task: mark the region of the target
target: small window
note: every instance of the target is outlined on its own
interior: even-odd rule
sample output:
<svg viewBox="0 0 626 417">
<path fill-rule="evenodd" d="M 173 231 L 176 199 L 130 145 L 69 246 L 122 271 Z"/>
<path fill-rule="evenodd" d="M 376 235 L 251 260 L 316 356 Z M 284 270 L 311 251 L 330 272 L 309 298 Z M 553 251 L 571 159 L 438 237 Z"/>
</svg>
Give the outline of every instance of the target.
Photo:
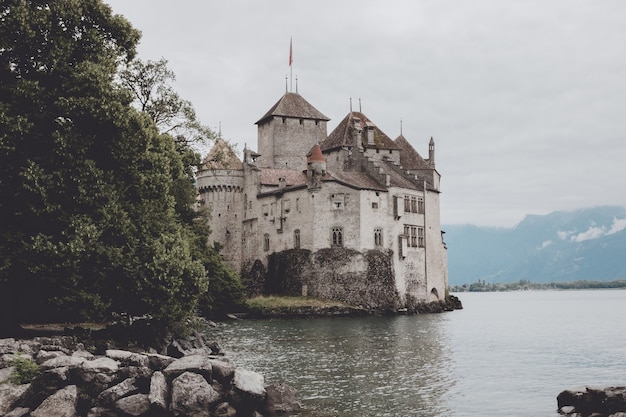
<svg viewBox="0 0 626 417">
<path fill-rule="evenodd" d="M 411 212 L 413 213 L 417 213 L 418 210 L 417 205 L 417 199 L 415 196 L 411 196 Z"/>
<path fill-rule="evenodd" d="M 425 208 L 424 199 L 423 197 L 419 197 L 418 200 L 418 213 L 420 214 L 424 214 L 425 212 Z"/>
<path fill-rule="evenodd" d="M 332 229 L 332 246 L 336 246 L 340 247 L 343 246 L 343 229 L 340 227 L 336 227 Z"/>
<path fill-rule="evenodd" d="M 372 209 L 376 209 L 374 210 L 378 209 L 378 202 L 372 202 Z"/>
<path fill-rule="evenodd" d="M 300 230 L 298 229 L 297 228 L 294 232 L 294 248 L 296 249 L 300 249 L 301 245 L 300 238 Z"/>
<path fill-rule="evenodd" d="M 270 239 L 269 234 L 264 234 L 263 249 L 265 252 L 269 251 L 270 247 Z"/>
<path fill-rule="evenodd" d="M 410 212 L 410 197 L 408 196 L 404 196 L 404 212 L 406 213 Z"/>
<path fill-rule="evenodd" d="M 425 245 L 424 229 L 423 227 L 419 227 L 417 228 L 418 236 L 418 246 L 423 248 Z"/>
<path fill-rule="evenodd" d="M 374 229 L 374 242 L 375 246 L 383 246 L 383 237 L 382 230 L 381 228 L 378 228 Z"/>
<path fill-rule="evenodd" d="M 415 226 L 411 226 L 410 237 L 411 237 L 410 246 L 415 247 L 417 247 L 418 246 L 417 241 L 417 227 Z"/>
<path fill-rule="evenodd" d="M 303 119 L 299 119 L 300 126 L 301 125 L 303 125 L 304 120 Z"/>
</svg>

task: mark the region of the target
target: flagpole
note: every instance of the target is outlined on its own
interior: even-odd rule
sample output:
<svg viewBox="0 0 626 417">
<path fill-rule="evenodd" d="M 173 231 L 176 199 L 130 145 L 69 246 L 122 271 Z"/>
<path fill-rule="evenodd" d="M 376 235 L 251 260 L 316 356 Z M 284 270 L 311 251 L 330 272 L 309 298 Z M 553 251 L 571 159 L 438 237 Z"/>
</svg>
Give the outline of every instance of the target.
<svg viewBox="0 0 626 417">
<path fill-rule="evenodd" d="M 290 91 L 293 92 L 293 65 L 292 67 L 293 59 L 292 40 L 292 36 L 290 39 L 289 64 L 290 70 Z"/>
</svg>

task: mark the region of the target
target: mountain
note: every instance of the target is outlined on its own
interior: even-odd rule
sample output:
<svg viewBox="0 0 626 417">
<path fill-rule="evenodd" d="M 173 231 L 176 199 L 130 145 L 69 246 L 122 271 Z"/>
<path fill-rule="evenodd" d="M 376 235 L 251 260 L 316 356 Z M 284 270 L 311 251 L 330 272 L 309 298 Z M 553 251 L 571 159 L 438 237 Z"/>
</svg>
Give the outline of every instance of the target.
<svg viewBox="0 0 626 417">
<path fill-rule="evenodd" d="M 504 283 L 518 281 L 522 279 L 540 283 L 585 280 L 607 281 L 626 278 L 626 207 L 612 206 L 603 206 L 569 211 L 559 211 L 544 215 L 528 215 L 514 228 L 499 228 L 470 225 L 443 225 L 448 252 L 449 285 L 457 285 L 479 281 Z"/>
</svg>

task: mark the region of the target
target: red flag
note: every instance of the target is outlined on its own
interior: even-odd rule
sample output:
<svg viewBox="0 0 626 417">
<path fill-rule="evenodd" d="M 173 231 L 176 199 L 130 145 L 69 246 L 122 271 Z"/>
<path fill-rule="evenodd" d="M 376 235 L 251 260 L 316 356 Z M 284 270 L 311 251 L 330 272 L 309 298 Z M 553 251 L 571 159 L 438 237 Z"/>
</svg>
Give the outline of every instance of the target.
<svg viewBox="0 0 626 417">
<path fill-rule="evenodd" d="M 292 41 L 291 37 L 290 39 L 290 44 L 289 61 L 289 65 L 291 68 L 293 61 L 292 42 Z"/>
</svg>

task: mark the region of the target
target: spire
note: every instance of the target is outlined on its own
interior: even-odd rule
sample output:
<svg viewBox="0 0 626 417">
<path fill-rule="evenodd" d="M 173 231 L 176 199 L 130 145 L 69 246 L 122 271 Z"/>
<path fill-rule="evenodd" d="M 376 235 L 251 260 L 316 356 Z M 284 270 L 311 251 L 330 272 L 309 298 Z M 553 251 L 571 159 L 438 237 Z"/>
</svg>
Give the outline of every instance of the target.
<svg viewBox="0 0 626 417">
<path fill-rule="evenodd" d="M 432 136 L 429 142 L 429 156 L 428 161 L 430 165 L 435 166 L 435 143 L 433 138 Z"/>
</svg>

